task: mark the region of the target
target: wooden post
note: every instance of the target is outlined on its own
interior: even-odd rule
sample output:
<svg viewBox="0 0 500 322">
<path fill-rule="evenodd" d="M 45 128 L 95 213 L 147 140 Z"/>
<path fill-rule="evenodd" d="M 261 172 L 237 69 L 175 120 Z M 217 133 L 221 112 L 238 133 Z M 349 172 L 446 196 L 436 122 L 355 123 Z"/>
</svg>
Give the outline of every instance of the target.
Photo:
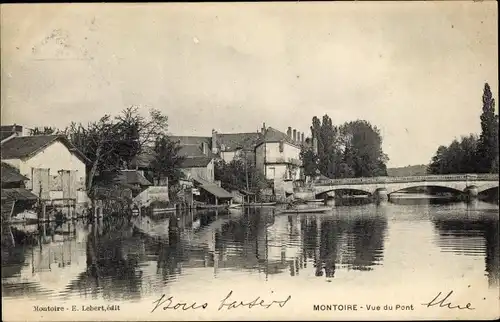
<svg viewBox="0 0 500 322">
<path fill-rule="evenodd" d="M 43 222 L 48 221 L 46 217 L 46 204 L 43 200 L 42 203 L 42 220 Z"/>
</svg>

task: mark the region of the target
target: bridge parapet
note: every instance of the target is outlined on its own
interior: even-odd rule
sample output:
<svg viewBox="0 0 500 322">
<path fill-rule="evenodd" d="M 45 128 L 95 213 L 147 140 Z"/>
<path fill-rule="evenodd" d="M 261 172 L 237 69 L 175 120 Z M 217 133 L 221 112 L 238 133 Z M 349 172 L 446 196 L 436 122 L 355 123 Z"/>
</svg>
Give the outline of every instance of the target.
<svg viewBox="0 0 500 322">
<path fill-rule="evenodd" d="M 450 174 L 448 175 L 437 175 L 415 176 L 393 177 L 378 177 L 356 178 L 335 179 L 323 180 L 316 180 L 313 185 L 320 186 L 363 184 L 372 184 L 395 183 L 418 182 L 466 181 L 499 181 L 499 174 Z"/>
</svg>

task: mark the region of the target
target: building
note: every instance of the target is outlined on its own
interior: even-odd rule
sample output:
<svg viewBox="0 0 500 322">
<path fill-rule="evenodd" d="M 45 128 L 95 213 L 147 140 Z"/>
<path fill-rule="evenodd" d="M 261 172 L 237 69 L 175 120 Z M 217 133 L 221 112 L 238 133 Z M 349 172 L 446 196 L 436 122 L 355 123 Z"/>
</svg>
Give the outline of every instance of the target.
<svg viewBox="0 0 500 322">
<path fill-rule="evenodd" d="M 25 182 L 29 180 L 28 178 L 20 174 L 18 170 L 9 164 L 2 162 L 1 167 L 1 217 L 3 222 L 7 222 L 18 213 L 30 208 L 35 204 L 38 199 L 37 196 L 25 188 Z"/>
<path fill-rule="evenodd" d="M 261 132 L 262 134 L 255 148 L 255 156 L 256 168 L 262 172 L 268 180 L 272 180 L 274 184 L 274 191 L 277 198 L 285 197 L 289 194 L 293 193 L 293 182 L 302 178 L 301 170 L 302 164 L 300 157 L 301 147 L 304 143 L 304 133 L 300 134 L 294 129 L 288 128 L 287 134 L 284 133 L 271 127 L 266 127 L 264 123 Z"/>
<path fill-rule="evenodd" d="M 260 138 L 260 132 L 240 133 L 218 133 L 214 130 L 212 130 L 212 137 L 211 141 L 212 153 L 228 163 L 238 157 L 247 158 L 253 161 L 254 157 L 254 150 L 257 143 Z"/>
<path fill-rule="evenodd" d="M 85 190 L 87 158 L 77 149 L 71 143 L 65 136 L 55 135 L 19 136 L 23 129 L 8 135 L 2 130 L 1 155 L 1 161 L 17 169 L 22 176 L 26 177 L 25 188 L 43 200 L 71 200 L 82 207 L 87 201 L 87 195 Z"/>
</svg>

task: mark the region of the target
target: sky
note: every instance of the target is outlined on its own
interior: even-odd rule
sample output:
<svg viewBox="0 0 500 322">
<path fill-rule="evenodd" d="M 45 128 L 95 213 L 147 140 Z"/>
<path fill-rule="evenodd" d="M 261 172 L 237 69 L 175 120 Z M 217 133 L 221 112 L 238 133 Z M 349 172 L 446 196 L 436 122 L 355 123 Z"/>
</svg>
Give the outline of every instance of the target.
<svg viewBox="0 0 500 322">
<path fill-rule="evenodd" d="M 43 126 L 64 127 L 73 121 L 85 123 L 99 119 L 104 114 L 115 115 L 128 106 L 137 105 L 146 116 L 148 108 L 157 108 L 169 116 L 169 130 L 172 134 L 210 136 L 212 129 L 225 133 L 258 131 L 263 123 L 285 132 L 288 126 L 307 133 L 313 116 L 329 115 L 336 124 L 363 118 L 381 130 L 384 151 L 389 157 L 388 167 L 394 167 L 428 163 L 438 147 L 470 133 L 480 133 L 481 97 L 485 81 L 489 83 L 498 102 L 498 78 L 497 5 L 495 1 L 467 2 L 339 2 L 140 4 L 17 4 L 1 6 L 1 124 L 17 123 L 26 127 Z"/>
</svg>

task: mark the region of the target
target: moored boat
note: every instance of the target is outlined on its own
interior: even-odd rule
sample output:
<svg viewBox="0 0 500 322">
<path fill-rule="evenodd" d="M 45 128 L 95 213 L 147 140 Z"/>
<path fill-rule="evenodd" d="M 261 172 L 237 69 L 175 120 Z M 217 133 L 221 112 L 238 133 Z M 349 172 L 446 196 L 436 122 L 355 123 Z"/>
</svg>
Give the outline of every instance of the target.
<svg viewBox="0 0 500 322">
<path fill-rule="evenodd" d="M 261 203 L 245 203 L 244 206 L 247 207 L 260 207 L 271 206 L 275 206 L 276 204 L 276 202 L 263 202 Z"/>
<path fill-rule="evenodd" d="M 323 213 L 332 210 L 332 208 L 330 207 L 313 207 L 309 208 L 295 208 L 285 209 L 279 212 L 282 214 L 289 214 L 308 213 Z"/>
</svg>

